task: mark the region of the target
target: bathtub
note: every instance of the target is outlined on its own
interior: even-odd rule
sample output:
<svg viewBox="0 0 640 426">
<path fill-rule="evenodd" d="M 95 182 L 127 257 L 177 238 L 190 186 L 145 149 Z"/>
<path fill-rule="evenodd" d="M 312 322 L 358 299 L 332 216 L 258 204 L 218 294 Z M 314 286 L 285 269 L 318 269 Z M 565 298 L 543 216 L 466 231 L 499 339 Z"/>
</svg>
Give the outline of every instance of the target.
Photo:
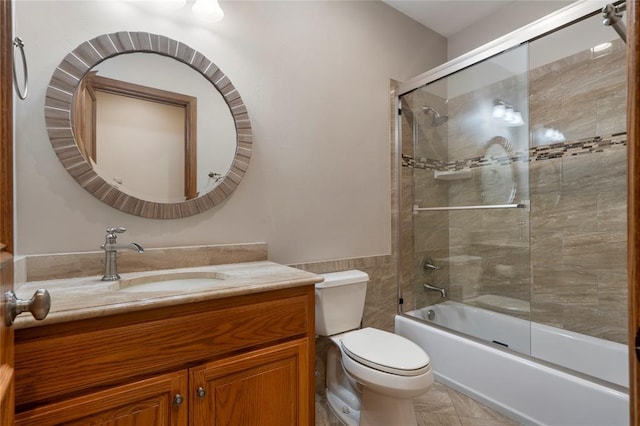
<svg viewBox="0 0 640 426">
<path fill-rule="evenodd" d="M 441 382 L 524 424 L 538 425 L 595 426 L 629 425 L 628 370 L 627 346 L 574 333 L 451 301 L 441 303 L 395 317 L 395 332 L 417 343 L 429 354 L 436 379 Z M 442 327 L 452 327 L 468 335 L 452 332 Z M 427 319 L 429 310 L 434 320 Z"/>
</svg>

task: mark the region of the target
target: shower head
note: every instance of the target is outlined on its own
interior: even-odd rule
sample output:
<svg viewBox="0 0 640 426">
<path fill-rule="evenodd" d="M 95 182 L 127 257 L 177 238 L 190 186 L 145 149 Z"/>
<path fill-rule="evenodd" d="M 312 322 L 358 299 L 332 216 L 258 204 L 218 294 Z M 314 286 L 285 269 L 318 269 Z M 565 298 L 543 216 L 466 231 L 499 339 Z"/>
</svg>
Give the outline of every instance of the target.
<svg viewBox="0 0 640 426">
<path fill-rule="evenodd" d="M 432 116 L 432 120 L 431 125 L 434 127 L 440 126 L 448 121 L 449 117 L 445 115 L 441 115 L 438 111 L 431 107 L 427 106 L 423 106 L 422 109 L 425 114 L 431 112 Z"/>
</svg>

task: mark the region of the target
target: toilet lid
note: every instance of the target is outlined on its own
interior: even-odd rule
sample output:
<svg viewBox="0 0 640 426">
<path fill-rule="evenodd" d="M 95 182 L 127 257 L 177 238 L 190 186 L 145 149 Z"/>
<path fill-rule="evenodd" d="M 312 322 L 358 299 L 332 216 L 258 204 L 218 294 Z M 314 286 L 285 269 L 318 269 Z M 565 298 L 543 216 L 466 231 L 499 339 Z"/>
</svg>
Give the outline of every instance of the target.
<svg viewBox="0 0 640 426">
<path fill-rule="evenodd" d="M 341 346 L 346 355 L 360 363 L 381 371 L 404 376 L 413 376 L 422 374 L 430 370 L 430 359 L 423 349 L 413 342 L 401 336 L 385 331 L 372 328 L 366 328 L 343 334 L 341 341 Z"/>
</svg>

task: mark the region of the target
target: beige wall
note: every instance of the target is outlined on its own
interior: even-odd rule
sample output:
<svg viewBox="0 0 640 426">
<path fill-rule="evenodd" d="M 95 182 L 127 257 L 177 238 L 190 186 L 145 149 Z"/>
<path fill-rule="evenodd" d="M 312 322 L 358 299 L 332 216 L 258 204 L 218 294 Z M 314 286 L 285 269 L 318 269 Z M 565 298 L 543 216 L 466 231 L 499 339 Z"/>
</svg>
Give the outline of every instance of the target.
<svg viewBox="0 0 640 426">
<path fill-rule="evenodd" d="M 389 78 L 403 81 L 445 61 L 446 40 L 380 2 L 224 2 L 225 18 L 217 24 L 203 24 L 193 20 L 189 10 L 159 14 L 137 3 L 80 1 L 64 2 L 29 1 L 16 3 L 16 32 L 26 41 L 30 70 L 30 97 L 16 106 L 17 253 L 22 254 L 53 253 L 97 250 L 103 239 L 105 227 L 119 225 L 129 228 L 122 241 L 135 241 L 150 247 L 266 241 L 272 261 L 291 263 L 387 254 L 391 251 L 391 178 L 389 155 Z M 137 218 L 108 207 L 81 189 L 60 165 L 47 139 L 43 117 L 44 93 L 52 72 L 63 57 L 77 45 L 100 34 L 124 30 L 156 32 L 183 41 L 212 59 L 231 79 L 247 104 L 254 131 L 255 147 L 249 170 L 239 188 L 222 206 L 191 218 L 166 221 Z"/>
<path fill-rule="evenodd" d="M 504 7 L 492 14 L 457 33 L 448 37 L 448 50 L 447 55 L 448 59 L 453 59 L 493 40 L 520 28 L 570 4 L 574 2 L 563 0 L 541 1 L 520 0 L 510 2 Z"/>
</svg>

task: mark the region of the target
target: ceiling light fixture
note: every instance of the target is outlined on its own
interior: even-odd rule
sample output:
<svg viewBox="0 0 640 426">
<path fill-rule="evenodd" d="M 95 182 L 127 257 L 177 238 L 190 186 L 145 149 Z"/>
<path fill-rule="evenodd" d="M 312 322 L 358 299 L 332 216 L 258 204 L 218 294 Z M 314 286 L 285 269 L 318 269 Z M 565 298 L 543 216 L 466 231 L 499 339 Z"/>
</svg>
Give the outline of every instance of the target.
<svg viewBox="0 0 640 426">
<path fill-rule="evenodd" d="M 525 124 L 522 116 L 521 112 L 517 110 L 514 106 L 507 103 L 499 99 L 495 99 L 492 114 L 493 118 L 500 119 L 504 120 L 507 126 L 513 127 L 520 126 Z"/>
<path fill-rule="evenodd" d="M 498 102 L 497 100 L 495 105 L 494 104 L 493 112 L 492 116 L 495 118 L 502 118 L 504 117 L 506 108 L 504 103 L 497 103 Z"/>
<path fill-rule="evenodd" d="M 566 141 L 566 139 L 563 133 L 556 129 L 552 128 L 542 128 L 543 134 L 543 135 L 547 140 L 549 142 L 562 142 Z"/>
<path fill-rule="evenodd" d="M 521 112 L 515 110 L 512 119 L 508 123 L 509 126 L 516 127 L 525 124 L 522 116 Z"/>
</svg>

